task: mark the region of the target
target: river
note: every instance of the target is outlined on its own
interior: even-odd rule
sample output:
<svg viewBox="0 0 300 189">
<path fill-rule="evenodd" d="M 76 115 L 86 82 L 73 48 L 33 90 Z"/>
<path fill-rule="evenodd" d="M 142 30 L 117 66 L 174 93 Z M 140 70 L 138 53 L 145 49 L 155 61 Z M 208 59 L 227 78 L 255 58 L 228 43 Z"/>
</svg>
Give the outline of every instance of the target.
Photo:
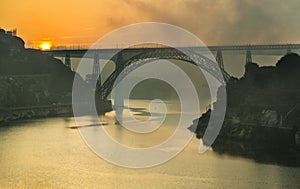
<svg viewBox="0 0 300 189">
<path fill-rule="evenodd" d="M 12 122 L 9 126 L 1 125 L 0 130 L 0 188 L 145 188 L 236 188 L 251 188 L 255 189 L 262 188 L 300 188 L 300 169 L 295 167 L 287 167 L 275 165 L 258 163 L 253 160 L 225 155 L 220 155 L 212 150 L 210 150 L 203 154 L 198 153 L 199 140 L 194 137 L 185 149 L 174 158 L 163 164 L 151 168 L 133 169 L 120 167 L 107 162 L 95 154 L 85 143 L 77 129 L 73 117 L 56 117 L 50 118 L 24 120 Z M 172 133 L 172 123 L 176 121 L 177 117 L 175 109 L 166 120 L 162 128 L 157 130 L 158 134 L 150 136 L 149 140 L 145 140 L 144 135 L 132 139 L 128 133 L 124 132 L 123 128 L 116 124 L 113 111 L 99 118 L 106 130 L 119 141 L 131 146 L 146 146 L 155 144 Z M 147 119 L 147 109 L 140 109 L 136 106 L 133 110 L 140 119 Z"/>
</svg>

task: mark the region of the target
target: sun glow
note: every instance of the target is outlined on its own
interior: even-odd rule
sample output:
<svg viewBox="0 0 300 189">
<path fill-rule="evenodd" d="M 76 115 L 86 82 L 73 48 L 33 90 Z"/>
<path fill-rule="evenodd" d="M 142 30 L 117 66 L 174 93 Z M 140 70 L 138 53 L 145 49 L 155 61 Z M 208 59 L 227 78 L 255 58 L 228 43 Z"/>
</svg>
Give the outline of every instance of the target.
<svg viewBox="0 0 300 189">
<path fill-rule="evenodd" d="M 42 42 L 39 46 L 40 49 L 44 51 L 49 50 L 50 50 L 52 45 L 51 44 L 50 42 Z"/>
</svg>

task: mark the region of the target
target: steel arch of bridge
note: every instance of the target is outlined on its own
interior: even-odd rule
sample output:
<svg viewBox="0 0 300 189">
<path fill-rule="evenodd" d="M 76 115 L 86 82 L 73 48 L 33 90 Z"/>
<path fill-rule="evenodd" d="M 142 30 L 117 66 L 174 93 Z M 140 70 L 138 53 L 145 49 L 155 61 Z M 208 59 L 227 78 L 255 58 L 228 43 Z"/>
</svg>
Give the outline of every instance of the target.
<svg viewBox="0 0 300 189">
<path fill-rule="evenodd" d="M 167 59 L 180 60 L 198 66 L 206 71 L 216 79 L 223 85 L 224 85 L 226 81 L 230 78 L 229 74 L 223 69 L 223 65 L 219 65 L 216 61 L 210 59 L 205 56 L 194 50 L 190 49 L 179 50 L 174 48 L 170 48 L 163 50 L 158 49 L 154 49 L 150 51 L 144 51 L 126 61 L 123 64 L 119 62 L 122 61 L 121 55 L 122 51 L 121 51 L 112 58 L 113 60 L 118 61 L 116 64 L 117 65 L 114 71 L 106 80 L 101 86 L 97 86 L 97 92 L 99 96 L 100 94 L 101 99 L 106 99 L 111 92 L 115 85 L 114 84 L 115 82 L 119 82 L 128 74 L 132 71 L 141 66 L 152 61 L 162 59 Z M 122 77 L 118 77 L 122 71 Z"/>
</svg>

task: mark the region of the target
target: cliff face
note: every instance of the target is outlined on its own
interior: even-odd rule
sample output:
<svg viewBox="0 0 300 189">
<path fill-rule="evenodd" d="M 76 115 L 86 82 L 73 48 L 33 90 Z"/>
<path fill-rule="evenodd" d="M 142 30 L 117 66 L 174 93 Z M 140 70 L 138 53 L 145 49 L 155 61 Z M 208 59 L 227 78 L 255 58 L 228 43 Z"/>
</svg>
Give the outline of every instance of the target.
<svg viewBox="0 0 300 189">
<path fill-rule="evenodd" d="M 220 137 L 242 139 L 252 139 L 261 126 L 290 130 L 295 132 L 300 130 L 299 124 L 300 118 L 300 92 L 299 88 L 300 84 L 300 56 L 296 54 L 292 53 L 281 58 L 274 67 L 260 67 L 254 63 L 247 63 L 244 76 L 241 79 L 231 78 L 227 85 L 227 109 L 223 126 L 219 135 Z M 201 138 L 203 135 L 209 119 L 210 111 L 208 111 L 199 119 L 199 123 L 196 131 L 197 137 Z M 280 137 L 280 133 L 273 138 Z M 275 131 L 277 129 L 269 129 L 271 130 Z M 267 137 L 261 136 L 262 139 Z"/>
<path fill-rule="evenodd" d="M 24 48 L 24 41 L 18 37 L 6 34 L 4 30 L 0 30 L 0 35 L 0 109 L 3 109 L 11 107 L 30 106 L 43 105 L 48 105 L 60 103 L 71 103 L 71 95 L 73 79 L 75 74 L 59 60 L 51 57 L 37 50 Z"/>
</svg>

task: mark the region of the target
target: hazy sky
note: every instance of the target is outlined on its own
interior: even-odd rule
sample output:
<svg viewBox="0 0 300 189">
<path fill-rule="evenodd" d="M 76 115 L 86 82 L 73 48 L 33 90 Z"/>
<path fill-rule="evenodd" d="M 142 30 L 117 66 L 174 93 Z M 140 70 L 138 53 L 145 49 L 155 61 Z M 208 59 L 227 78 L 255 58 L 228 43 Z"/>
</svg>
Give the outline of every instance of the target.
<svg viewBox="0 0 300 189">
<path fill-rule="evenodd" d="M 203 41 L 208 45 L 225 44 L 244 44 L 267 43 L 300 43 L 300 5 L 299 0 L 215 0 L 210 1 L 206 0 L 173 0 L 171 1 L 163 0 L 66 0 L 1 0 L 0 15 L 0 27 L 7 29 L 17 28 L 19 36 L 23 38 L 28 46 L 35 45 L 42 41 L 51 41 L 54 45 L 91 44 L 106 33 L 125 25 L 141 22 L 150 21 L 170 23 L 184 28 L 198 36 Z"/>
</svg>

